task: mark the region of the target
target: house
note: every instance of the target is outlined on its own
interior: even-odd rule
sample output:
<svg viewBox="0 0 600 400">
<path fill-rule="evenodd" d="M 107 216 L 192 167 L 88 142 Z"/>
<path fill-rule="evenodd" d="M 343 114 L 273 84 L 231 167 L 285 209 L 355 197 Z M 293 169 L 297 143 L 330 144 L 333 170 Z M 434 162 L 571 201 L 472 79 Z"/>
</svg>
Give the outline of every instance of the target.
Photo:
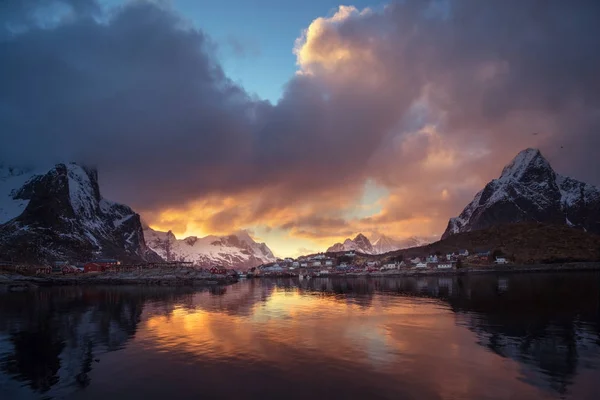
<svg viewBox="0 0 600 400">
<path fill-rule="evenodd" d="M 62 273 L 65 274 L 71 274 L 84 272 L 84 270 L 81 270 L 77 267 L 69 265 L 64 265 L 61 270 Z"/>
<path fill-rule="evenodd" d="M 292 263 L 295 261 L 293 260 L 295 259 L 291 258 L 288 257 L 283 260 L 286 262 Z"/>
<path fill-rule="evenodd" d="M 427 268 L 427 263 L 422 262 L 418 262 L 417 264 L 416 262 L 415 268 Z"/>
<path fill-rule="evenodd" d="M 300 265 L 301 268 L 305 268 L 308 267 L 308 263 L 306 262 L 301 262 Z"/>
<path fill-rule="evenodd" d="M 369 261 L 366 263 L 367 267 L 375 267 L 379 265 L 379 262 L 377 261 Z"/>
<path fill-rule="evenodd" d="M 61 272 L 63 269 L 63 267 L 69 266 L 69 262 L 67 261 L 55 261 L 52 266 L 52 272 Z"/>
<path fill-rule="evenodd" d="M 214 275 L 223 275 L 227 274 L 227 269 L 224 268 L 220 266 L 215 266 L 210 268 L 209 272 Z"/>
<path fill-rule="evenodd" d="M 333 266 L 333 261 L 331 260 L 326 260 L 325 262 L 325 266 Z"/>
<path fill-rule="evenodd" d="M 300 263 L 297 261 L 293 261 L 291 266 L 294 268 L 296 268 L 300 267 Z"/>
<path fill-rule="evenodd" d="M 401 261 L 398 265 L 397 263 L 398 268 L 401 268 L 406 266 L 406 263 L 403 261 Z"/>
<path fill-rule="evenodd" d="M 115 259 L 97 259 L 90 262 L 105 266 L 106 267 L 114 265 L 119 265 L 121 264 L 120 261 L 119 261 Z"/>
<path fill-rule="evenodd" d="M 381 267 L 381 270 L 391 270 L 398 269 L 398 264 L 394 263 L 387 263 Z"/>
<path fill-rule="evenodd" d="M 506 264 L 509 262 L 505 259 L 507 258 L 501 257 L 496 257 L 495 263 L 498 264 Z"/>
<path fill-rule="evenodd" d="M 329 270 L 321 270 L 319 273 L 319 275 L 327 275 L 329 274 Z"/>
<path fill-rule="evenodd" d="M 454 267 L 454 263 L 452 262 L 440 262 L 442 263 L 438 263 L 437 266 L 438 269 L 451 269 Z"/>
<path fill-rule="evenodd" d="M 482 260 L 486 260 L 490 257 L 491 253 L 489 250 L 487 251 L 480 251 L 476 254 L 478 258 Z"/>
<path fill-rule="evenodd" d="M 89 262 L 85 264 L 84 265 L 84 271 L 85 273 L 96 272 L 102 272 L 105 270 L 105 266 L 102 265 L 98 263 L 93 262 Z"/>
<path fill-rule="evenodd" d="M 350 251 L 346 253 L 345 254 L 346 257 L 354 257 L 355 255 L 355 251 L 353 250 L 351 251 Z"/>
<path fill-rule="evenodd" d="M 446 254 L 446 259 L 447 261 L 451 261 L 454 257 L 454 254 L 450 253 Z"/>
<path fill-rule="evenodd" d="M 413 259 L 411 261 L 412 264 L 417 264 L 421 262 L 421 261 L 420 257 L 417 257 Z"/>
<path fill-rule="evenodd" d="M 460 250 L 458 253 L 459 256 L 465 257 L 469 256 L 469 251 L 466 249 L 462 249 L 464 250 Z"/>
<path fill-rule="evenodd" d="M 438 258 L 437 255 L 433 254 L 435 255 L 431 255 L 427 258 L 427 262 L 432 263 L 436 263 L 438 262 Z"/>
<path fill-rule="evenodd" d="M 311 264 L 312 267 L 320 267 L 321 265 L 321 261 L 313 261 Z"/>
</svg>

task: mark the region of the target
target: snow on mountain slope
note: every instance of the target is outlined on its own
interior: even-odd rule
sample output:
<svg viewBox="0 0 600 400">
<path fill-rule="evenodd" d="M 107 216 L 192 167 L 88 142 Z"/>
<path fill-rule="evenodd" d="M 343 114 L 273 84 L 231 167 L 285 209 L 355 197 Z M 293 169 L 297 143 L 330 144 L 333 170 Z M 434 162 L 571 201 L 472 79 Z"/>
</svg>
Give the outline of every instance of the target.
<svg viewBox="0 0 600 400">
<path fill-rule="evenodd" d="M 347 239 L 342 243 L 337 243 L 327 249 L 327 252 L 355 251 L 365 254 L 374 254 L 374 250 L 372 245 L 368 238 L 366 238 L 363 234 L 359 233 L 354 239 Z"/>
<path fill-rule="evenodd" d="M 500 177 L 488 183 L 485 188 L 476 194 L 472 202 L 468 204 L 459 216 L 451 219 L 442 239 L 456 233 L 488 228 L 494 225 L 525 221 L 533 221 L 567 225 L 581 228 L 591 232 L 600 233 L 600 188 L 557 174 L 538 149 L 526 149 L 521 152 L 504 168 Z"/>
<path fill-rule="evenodd" d="M 66 258 L 72 261 L 84 261 L 98 257 L 116 258 L 127 261 L 156 260 L 161 259 L 146 247 L 139 215 L 127 206 L 101 198 L 96 170 L 71 163 L 69 164 L 58 164 L 42 175 L 33 175 L 28 178 L 13 174 L 7 177 L 3 200 L 8 199 L 14 203 L 17 199 L 23 201 L 19 205 L 23 210 L 17 215 L 13 215 L 20 210 L 16 206 L 3 214 L 10 220 L 0 226 L 0 255 L 25 262 L 43 262 Z M 19 188 L 16 177 L 20 177 L 20 181 L 24 182 Z"/>
<path fill-rule="evenodd" d="M 165 232 L 156 231 L 144 224 L 144 236 L 149 247 L 167 261 L 190 261 L 200 266 L 207 267 L 218 265 L 231 268 L 250 268 L 268 262 L 274 262 L 276 258 L 266 244 L 255 242 L 246 231 L 239 231 L 231 235 L 221 237 L 212 235 L 201 238 L 193 236 L 178 240 L 171 231 Z"/>
<path fill-rule="evenodd" d="M 23 196 L 19 196 L 19 192 L 22 187 L 31 180 L 38 178 L 44 175 L 48 169 L 27 169 L 11 167 L 0 164 L 0 225 L 20 215 L 26 207 L 30 200 Z"/>
<path fill-rule="evenodd" d="M 423 238 L 415 237 L 411 237 L 403 239 L 397 240 L 384 235 L 381 235 L 373 244 L 374 254 L 382 254 L 393 251 L 409 248 L 422 246 L 431 243 L 431 241 Z"/>
</svg>

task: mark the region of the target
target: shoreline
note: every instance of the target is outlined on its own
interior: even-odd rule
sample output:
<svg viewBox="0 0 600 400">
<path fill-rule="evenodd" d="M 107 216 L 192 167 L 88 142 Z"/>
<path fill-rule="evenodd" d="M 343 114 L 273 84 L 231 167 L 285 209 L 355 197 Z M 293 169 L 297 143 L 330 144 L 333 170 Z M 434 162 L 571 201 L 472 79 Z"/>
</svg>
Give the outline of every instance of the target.
<svg viewBox="0 0 600 400">
<path fill-rule="evenodd" d="M 135 272 L 116 273 L 112 272 L 104 273 L 93 273 L 73 275 L 24 275 L 13 272 L 0 272 L 0 286 L 18 287 L 29 288 L 53 286 L 98 285 L 125 285 L 148 286 L 183 286 L 206 287 L 236 283 L 238 278 L 200 274 L 193 270 L 160 271 L 150 270 L 141 273 Z"/>
<path fill-rule="evenodd" d="M 9 290 L 26 290 L 39 287 L 81 285 L 124 285 L 147 286 L 182 286 L 205 287 L 232 284 L 238 282 L 238 278 L 202 274 L 198 274 L 192 270 L 179 269 L 175 271 L 148 271 L 132 273 L 93 273 L 82 275 L 56 275 L 30 276 L 12 272 L 0 272 L 0 286 L 8 286 Z M 498 273 L 570 272 L 593 271 L 600 271 L 600 262 L 575 262 L 577 263 L 489 266 L 472 266 L 454 270 L 416 270 L 412 269 L 402 270 L 380 271 L 365 273 L 354 273 L 325 275 L 311 278 L 387 278 L 441 276 L 456 276 Z M 268 279 L 284 277 L 299 278 L 292 275 L 266 275 L 252 277 L 256 279 Z"/>
<path fill-rule="evenodd" d="M 471 266 L 458 269 L 448 270 L 436 270 L 432 269 L 422 270 L 411 269 L 368 272 L 354 272 L 342 274 L 333 274 L 318 276 L 313 276 L 310 278 L 346 278 L 369 277 L 391 277 L 440 276 L 451 276 L 470 275 L 496 273 L 524 273 L 547 272 L 570 272 L 593 271 L 600 271 L 600 262 L 573 262 L 571 263 L 541 264 L 523 265 L 513 265 Z M 264 276 L 255 276 L 256 279 L 276 278 L 276 275 L 266 275 Z"/>
</svg>

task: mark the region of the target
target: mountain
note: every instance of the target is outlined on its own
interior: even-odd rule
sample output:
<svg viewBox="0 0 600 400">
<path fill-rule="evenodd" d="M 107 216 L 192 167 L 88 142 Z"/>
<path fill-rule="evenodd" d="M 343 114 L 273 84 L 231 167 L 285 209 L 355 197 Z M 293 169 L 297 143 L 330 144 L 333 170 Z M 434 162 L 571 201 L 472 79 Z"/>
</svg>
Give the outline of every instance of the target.
<svg viewBox="0 0 600 400">
<path fill-rule="evenodd" d="M 379 236 L 372 244 L 367 237 L 360 233 L 353 239 L 347 239 L 342 243 L 337 243 L 327 249 L 327 252 L 336 252 L 351 251 L 353 250 L 365 254 L 376 255 L 407 248 L 421 246 L 430 243 L 428 240 L 416 237 L 410 237 L 405 239 L 397 240 L 384 235 Z"/>
<path fill-rule="evenodd" d="M 114 258 L 126 261 L 160 260 L 159 256 L 147 247 L 144 239 L 140 216 L 127 206 L 109 201 L 101 196 L 98 181 L 98 175 L 95 169 L 72 163 L 68 164 L 58 164 L 48 171 L 17 169 L 0 165 L 0 258 L 32 263 L 47 262 L 64 259 L 80 262 L 100 257 Z"/>
<path fill-rule="evenodd" d="M 414 236 L 408 238 L 397 240 L 384 235 L 381 235 L 373 244 L 373 254 L 382 254 L 393 251 L 409 248 L 421 246 L 431 243 L 431 240 Z"/>
<path fill-rule="evenodd" d="M 354 251 L 359 252 L 365 254 L 373 254 L 374 249 L 370 241 L 363 234 L 359 233 L 354 239 L 347 239 L 342 243 L 337 243 L 327 249 L 327 252 L 331 252 Z"/>
<path fill-rule="evenodd" d="M 503 170 L 499 178 L 488 183 L 466 207 L 458 217 L 451 218 L 441 239 L 446 238 L 454 234 L 488 228 L 496 225 L 528 221 L 565 225 L 582 229 L 594 233 L 600 233 L 600 188 L 557 174 L 552 168 L 549 163 L 537 149 L 526 149 L 518 154 Z"/>
<path fill-rule="evenodd" d="M 167 261 L 189 261 L 201 266 L 207 267 L 221 265 L 225 267 L 246 269 L 268 262 L 275 262 L 276 258 L 265 243 L 258 243 L 253 240 L 246 231 L 240 231 L 234 234 L 226 236 L 208 236 L 201 238 L 193 236 L 178 240 L 171 231 L 165 232 L 156 231 L 144 224 L 144 236 L 149 247 Z"/>
<path fill-rule="evenodd" d="M 381 235 L 373 244 L 373 250 L 375 254 L 381 254 L 400 249 L 401 248 L 399 242 L 391 238 L 384 235 Z"/>
</svg>

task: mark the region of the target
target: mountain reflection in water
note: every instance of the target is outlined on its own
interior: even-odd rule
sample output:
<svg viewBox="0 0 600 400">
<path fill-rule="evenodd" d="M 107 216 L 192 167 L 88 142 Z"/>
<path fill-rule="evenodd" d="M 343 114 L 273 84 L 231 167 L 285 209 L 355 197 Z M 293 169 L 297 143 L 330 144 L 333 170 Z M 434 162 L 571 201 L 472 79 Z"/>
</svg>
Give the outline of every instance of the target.
<svg viewBox="0 0 600 400">
<path fill-rule="evenodd" d="M 482 275 L 451 277 L 376 279 L 251 280 L 231 286 L 206 289 L 150 287 L 75 287 L 41 288 L 36 291 L 13 293 L 0 287 L 0 392 L 3 398 L 200 398 L 321 398 L 510 399 L 554 398 L 593 399 L 600 390 L 600 275 L 595 273 Z"/>
</svg>

